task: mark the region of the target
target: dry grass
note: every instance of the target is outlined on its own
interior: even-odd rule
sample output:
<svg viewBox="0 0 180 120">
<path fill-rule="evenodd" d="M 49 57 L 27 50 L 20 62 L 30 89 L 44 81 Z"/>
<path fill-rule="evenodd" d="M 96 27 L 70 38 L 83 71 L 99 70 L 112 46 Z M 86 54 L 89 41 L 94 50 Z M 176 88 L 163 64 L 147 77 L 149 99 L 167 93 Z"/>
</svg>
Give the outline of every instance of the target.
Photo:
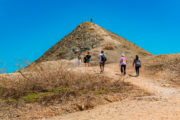
<svg viewBox="0 0 180 120">
<path fill-rule="evenodd" d="M 74 72 L 70 71 L 66 69 L 67 67 L 62 64 L 58 64 L 60 65 L 55 67 L 57 68 L 53 70 L 42 69 L 44 68 L 40 65 L 36 65 L 36 70 L 33 72 L 27 72 L 19 71 L 18 76 L 12 78 L 15 78 L 10 80 L 6 77 L 0 77 L 0 110 L 4 112 L 0 112 L 0 116 L 2 115 L 8 119 L 12 118 L 19 119 L 32 119 L 36 118 L 49 117 L 55 114 L 45 114 L 54 112 L 57 115 L 64 113 L 76 111 L 89 109 L 101 104 L 105 104 L 111 102 L 123 99 L 130 97 L 139 96 L 149 95 L 149 94 L 127 83 L 122 82 L 118 81 L 111 82 L 109 78 L 101 75 L 83 74 L 78 74 Z M 31 118 L 27 118 L 27 112 L 23 111 L 29 111 L 28 115 Z M 37 109 L 42 112 L 36 113 Z M 33 107 L 27 107 L 28 104 Z M 57 111 L 53 111 L 56 107 Z"/>
<path fill-rule="evenodd" d="M 175 83 L 176 85 L 180 85 L 180 54 L 171 54 L 167 55 L 159 55 L 151 57 L 147 62 L 149 63 L 145 65 L 146 70 L 150 71 L 147 73 L 153 76 L 155 76 L 167 81 Z"/>
<path fill-rule="evenodd" d="M 54 93 L 58 94 L 59 98 L 62 97 L 67 97 L 70 95 L 80 95 L 80 94 L 85 92 L 86 91 L 95 93 L 102 93 L 99 91 L 104 91 L 103 93 L 113 92 L 111 90 L 113 88 L 120 90 L 123 88 L 122 83 L 118 82 L 116 84 L 109 81 L 110 80 L 106 77 L 96 75 L 84 74 L 79 74 L 73 73 L 69 71 L 62 65 L 59 65 L 56 70 L 50 70 L 52 71 L 45 70 L 40 66 L 38 66 L 38 72 L 25 72 L 19 71 L 20 75 L 22 76 L 15 79 L 17 80 L 10 81 L 4 77 L 5 78 L 1 77 L 0 80 L 0 95 L 2 99 L 8 99 L 6 98 L 17 99 L 21 99 L 21 98 L 30 94 L 44 93 L 48 93 L 48 94 L 43 94 L 43 97 L 47 95 L 50 93 Z"/>
<path fill-rule="evenodd" d="M 104 50 L 114 50 L 114 45 L 112 44 L 107 44 L 104 46 Z"/>
</svg>

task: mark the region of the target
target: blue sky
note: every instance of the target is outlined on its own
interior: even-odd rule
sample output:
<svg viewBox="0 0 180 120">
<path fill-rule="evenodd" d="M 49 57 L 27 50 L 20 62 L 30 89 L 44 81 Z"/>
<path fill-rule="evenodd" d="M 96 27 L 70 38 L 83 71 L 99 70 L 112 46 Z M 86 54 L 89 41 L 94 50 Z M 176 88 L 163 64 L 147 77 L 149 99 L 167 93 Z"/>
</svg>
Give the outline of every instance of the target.
<svg viewBox="0 0 180 120">
<path fill-rule="evenodd" d="M 180 0 L 0 0 L 0 54 L 0 67 L 4 67 L 10 72 L 17 70 L 16 64 L 21 60 L 27 59 L 28 61 L 32 62 L 38 58 L 47 50 L 69 33 L 79 24 L 85 21 L 89 21 L 92 16 L 94 23 L 95 23 L 125 38 L 152 53 L 157 54 L 180 53 L 180 34 L 179 36 L 180 30 Z"/>
</svg>

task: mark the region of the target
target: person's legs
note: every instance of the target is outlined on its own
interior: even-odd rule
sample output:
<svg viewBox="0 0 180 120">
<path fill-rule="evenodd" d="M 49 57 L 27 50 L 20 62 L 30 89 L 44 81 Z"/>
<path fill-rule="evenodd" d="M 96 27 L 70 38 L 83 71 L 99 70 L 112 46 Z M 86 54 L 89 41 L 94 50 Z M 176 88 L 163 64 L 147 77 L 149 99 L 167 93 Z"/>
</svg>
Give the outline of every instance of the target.
<svg viewBox="0 0 180 120">
<path fill-rule="evenodd" d="M 100 67 L 100 73 L 102 73 L 102 67 L 101 63 L 99 63 Z"/>
<path fill-rule="evenodd" d="M 121 65 L 121 73 L 123 73 L 123 65 Z"/>
<path fill-rule="evenodd" d="M 124 65 L 124 75 L 126 75 L 126 65 Z"/>
<path fill-rule="evenodd" d="M 82 61 L 78 60 L 78 67 L 80 67 L 81 62 Z"/>
<path fill-rule="evenodd" d="M 137 67 L 137 74 L 139 77 L 139 68 L 141 67 Z"/>
<path fill-rule="evenodd" d="M 100 71 L 101 69 L 100 73 L 103 73 L 104 71 L 104 64 L 106 63 L 100 63 Z"/>
<path fill-rule="evenodd" d="M 103 70 L 104 72 L 105 63 L 104 61 L 103 66 Z"/>
<path fill-rule="evenodd" d="M 87 65 L 87 64 L 88 63 L 84 62 L 86 68 Z"/>
<path fill-rule="evenodd" d="M 126 65 L 121 65 L 121 74 L 122 72 L 125 76 L 126 72 Z"/>
<path fill-rule="evenodd" d="M 139 67 L 135 67 L 136 71 L 136 74 L 138 77 L 139 73 Z"/>
<path fill-rule="evenodd" d="M 90 65 L 90 61 L 91 60 L 87 59 L 87 64 L 88 68 Z"/>
</svg>

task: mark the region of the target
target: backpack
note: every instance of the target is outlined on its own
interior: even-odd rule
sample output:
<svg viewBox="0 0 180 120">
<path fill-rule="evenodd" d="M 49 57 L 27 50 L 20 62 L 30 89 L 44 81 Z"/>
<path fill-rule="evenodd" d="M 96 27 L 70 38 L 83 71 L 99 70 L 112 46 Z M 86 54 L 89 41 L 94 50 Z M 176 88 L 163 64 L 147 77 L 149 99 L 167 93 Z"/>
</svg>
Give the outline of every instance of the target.
<svg viewBox="0 0 180 120">
<path fill-rule="evenodd" d="M 141 63 L 140 60 L 136 60 L 135 64 L 136 66 L 137 67 L 141 67 Z"/>
<path fill-rule="evenodd" d="M 101 56 L 101 60 L 102 62 L 106 62 L 107 60 L 104 54 L 102 55 Z"/>
<path fill-rule="evenodd" d="M 84 62 L 85 64 L 87 60 L 87 59 L 86 55 L 83 60 Z"/>
<path fill-rule="evenodd" d="M 121 65 L 126 65 L 127 61 L 127 58 L 125 57 L 121 57 L 120 61 Z"/>
</svg>

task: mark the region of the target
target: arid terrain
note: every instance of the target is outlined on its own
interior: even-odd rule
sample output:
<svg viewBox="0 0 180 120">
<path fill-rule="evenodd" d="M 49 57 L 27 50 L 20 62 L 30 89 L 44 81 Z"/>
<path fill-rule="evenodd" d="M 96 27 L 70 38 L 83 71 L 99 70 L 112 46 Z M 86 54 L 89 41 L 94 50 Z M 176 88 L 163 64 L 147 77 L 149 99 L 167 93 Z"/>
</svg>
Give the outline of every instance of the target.
<svg viewBox="0 0 180 120">
<path fill-rule="evenodd" d="M 69 34 L 51 48 L 42 56 L 40 58 L 23 69 L 19 70 L 14 73 L 4 74 L 0 74 L 0 119 L 4 120 L 8 119 L 17 120 L 33 120 L 37 119 L 48 120 L 180 120 L 180 54 L 154 55 L 146 51 L 125 39 L 111 32 L 110 32 L 95 24 L 90 22 L 84 22 Z M 77 68 L 77 55 L 80 54 L 82 58 L 88 51 L 92 56 L 90 67 L 84 67 L 84 64 Z M 105 72 L 101 74 L 98 64 L 98 56 L 101 50 L 104 50 L 107 57 L 107 63 L 105 67 Z M 124 53 L 128 60 L 126 77 L 120 73 L 119 62 L 122 53 Z M 136 55 L 139 55 L 142 65 L 139 77 L 135 77 L 135 71 L 132 62 Z"/>
<path fill-rule="evenodd" d="M 179 87 L 171 87 L 170 88 L 171 84 L 159 82 L 153 79 L 146 78 L 145 76 L 140 76 L 142 77 L 127 77 L 125 78 L 125 82 L 127 82 L 139 87 L 143 90 L 147 91 L 153 95 L 148 96 L 136 97 L 124 99 L 124 100 L 99 106 L 94 108 L 95 109 L 85 111 L 62 115 L 63 116 L 58 116 L 47 119 L 48 120 L 103 120 L 135 120 L 179 120 L 180 118 L 180 91 Z M 111 65 L 111 64 L 107 66 L 107 70 L 104 75 L 107 75 L 117 79 L 121 76 L 118 75 L 118 69 L 117 65 Z M 89 68 L 88 70 L 92 72 L 98 72 L 93 69 Z M 111 71 L 110 73 L 108 72 Z"/>
</svg>

